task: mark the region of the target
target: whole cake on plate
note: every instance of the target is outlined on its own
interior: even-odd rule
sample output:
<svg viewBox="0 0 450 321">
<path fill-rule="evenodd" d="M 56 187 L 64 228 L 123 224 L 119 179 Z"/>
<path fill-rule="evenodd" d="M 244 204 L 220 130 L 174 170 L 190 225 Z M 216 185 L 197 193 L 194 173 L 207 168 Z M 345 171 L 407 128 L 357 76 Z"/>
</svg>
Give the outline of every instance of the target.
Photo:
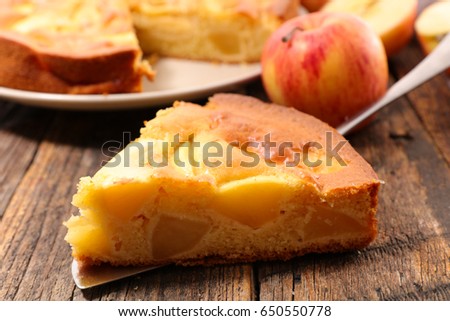
<svg viewBox="0 0 450 321">
<path fill-rule="evenodd" d="M 258 61 L 265 40 L 283 21 L 297 14 L 298 4 L 296 0 L 214 0 L 210 1 L 164 0 L 63 0 L 3 0 L 0 6 L 0 86 L 39 92 L 82 94 L 96 94 L 138 92 L 142 90 L 142 76 L 153 79 L 155 75 L 147 61 L 142 59 L 143 53 L 182 58 L 207 60 L 217 62 L 249 62 Z"/>
</svg>

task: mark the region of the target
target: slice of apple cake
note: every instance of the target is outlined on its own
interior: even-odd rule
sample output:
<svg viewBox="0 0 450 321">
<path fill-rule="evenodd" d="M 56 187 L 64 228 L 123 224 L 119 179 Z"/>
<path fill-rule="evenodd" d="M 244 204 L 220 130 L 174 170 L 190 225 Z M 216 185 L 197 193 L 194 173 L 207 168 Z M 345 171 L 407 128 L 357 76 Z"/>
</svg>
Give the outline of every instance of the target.
<svg viewBox="0 0 450 321">
<path fill-rule="evenodd" d="M 342 251 L 361 248 L 369 244 L 376 235 L 376 218 L 377 196 L 380 182 L 369 164 L 332 128 L 311 116 L 290 108 L 264 103 L 254 98 L 231 94 L 216 94 L 205 107 L 179 101 L 171 108 L 159 111 L 156 118 L 147 122 L 138 139 L 131 143 L 93 176 L 82 178 L 72 203 L 80 209 L 80 214 L 71 217 L 66 224 L 68 231 L 66 239 L 72 247 L 74 258 L 89 265 L 105 262 L 115 265 L 208 264 L 219 262 L 246 262 L 258 260 L 287 259 L 310 252 Z"/>
</svg>

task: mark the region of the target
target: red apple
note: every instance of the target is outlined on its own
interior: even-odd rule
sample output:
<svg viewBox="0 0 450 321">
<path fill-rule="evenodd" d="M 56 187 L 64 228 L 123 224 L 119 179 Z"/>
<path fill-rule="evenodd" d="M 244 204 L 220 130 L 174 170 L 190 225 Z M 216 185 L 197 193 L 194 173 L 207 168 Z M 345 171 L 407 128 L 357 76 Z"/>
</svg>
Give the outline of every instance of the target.
<svg viewBox="0 0 450 321">
<path fill-rule="evenodd" d="M 315 116 L 333 126 L 338 126 L 346 120 L 369 106 L 383 96 L 387 90 L 388 78 L 388 68 L 386 54 L 381 40 L 371 28 L 359 18 L 350 14 L 319 12 L 294 18 L 288 21 L 275 31 L 265 44 L 261 60 L 263 84 L 270 99 L 277 104 L 292 106 L 302 111 Z"/>
</svg>

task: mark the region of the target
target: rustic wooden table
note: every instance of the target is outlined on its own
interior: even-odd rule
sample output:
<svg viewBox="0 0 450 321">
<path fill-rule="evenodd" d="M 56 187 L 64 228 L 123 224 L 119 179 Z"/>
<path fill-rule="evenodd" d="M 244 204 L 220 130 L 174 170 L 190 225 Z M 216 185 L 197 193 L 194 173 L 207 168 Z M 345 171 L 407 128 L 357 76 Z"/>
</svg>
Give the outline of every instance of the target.
<svg viewBox="0 0 450 321">
<path fill-rule="evenodd" d="M 440 75 L 382 111 L 373 123 L 361 131 L 348 137 L 352 144 L 373 166 L 380 178 L 386 182 L 381 191 L 379 210 L 379 235 L 375 242 L 363 251 L 340 254 L 309 255 L 286 262 L 261 262 L 254 264 L 223 265 L 212 267 L 167 267 L 106 285 L 82 291 L 74 285 L 70 272 L 70 249 L 63 239 L 67 229 L 61 224 L 76 210 L 70 203 L 79 177 L 94 174 L 104 159 L 101 148 L 103 143 L 109 140 L 122 141 L 122 132 L 131 132 L 134 139 L 143 121 L 154 117 L 155 109 L 114 112 L 78 112 L 49 110 L 20 105 L 0 99 L 0 215 L 0 300 L 450 300 L 450 98 L 450 81 L 445 75 Z M 424 57 L 414 40 L 410 46 L 390 60 L 392 82 L 400 78 Z M 257 81 L 242 89 L 243 93 L 265 98 L 261 83 Z M 422 1 L 421 8 L 429 1 Z"/>
</svg>

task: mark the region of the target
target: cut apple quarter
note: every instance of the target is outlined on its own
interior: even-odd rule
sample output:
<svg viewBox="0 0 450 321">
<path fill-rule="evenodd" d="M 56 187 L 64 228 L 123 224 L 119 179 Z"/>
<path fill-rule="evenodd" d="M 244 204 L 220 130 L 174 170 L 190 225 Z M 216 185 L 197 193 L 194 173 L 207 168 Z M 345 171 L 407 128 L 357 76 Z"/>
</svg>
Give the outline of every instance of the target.
<svg viewBox="0 0 450 321">
<path fill-rule="evenodd" d="M 418 18 L 415 24 L 416 35 L 425 54 L 429 54 L 438 44 L 450 30 L 450 1 L 440 1 L 433 3 L 424 9 Z"/>
<path fill-rule="evenodd" d="M 377 230 L 376 218 L 377 198 L 380 182 L 369 164 L 334 129 L 317 119 L 294 109 L 262 102 L 254 98 L 230 94 L 219 94 L 212 97 L 205 107 L 189 103 L 177 102 L 174 107 L 163 110 L 141 130 L 141 137 L 126 147 L 92 177 L 82 177 L 72 203 L 80 210 L 65 223 L 68 229 L 66 240 L 71 245 L 74 258 L 83 265 L 110 264 L 116 266 L 162 265 L 173 263 L 182 265 L 245 262 L 260 260 L 286 259 L 312 252 L 335 252 L 364 248 L 375 238 Z M 313 156 L 314 164 L 305 161 L 308 150 Z M 293 162 L 296 153 L 303 157 L 303 161 Z M 331 161 L 338 153 L 341 161 Z"/>
<path fill-rule="evenodd" d="M 382 40 L 387 54 L 390 55 L 397 53 L 405 46 L 406 46 L 412 37 L 414 32 L 414 23 L 417 15 L 418 5 L 418 0 L 398 0 L 394 1 L 390 0 L 329 0 L 327 4 L 321 9 L 322 11 L 351 13 L 357 15 L 365 20 L 376 32 Z"/>
</svg>

